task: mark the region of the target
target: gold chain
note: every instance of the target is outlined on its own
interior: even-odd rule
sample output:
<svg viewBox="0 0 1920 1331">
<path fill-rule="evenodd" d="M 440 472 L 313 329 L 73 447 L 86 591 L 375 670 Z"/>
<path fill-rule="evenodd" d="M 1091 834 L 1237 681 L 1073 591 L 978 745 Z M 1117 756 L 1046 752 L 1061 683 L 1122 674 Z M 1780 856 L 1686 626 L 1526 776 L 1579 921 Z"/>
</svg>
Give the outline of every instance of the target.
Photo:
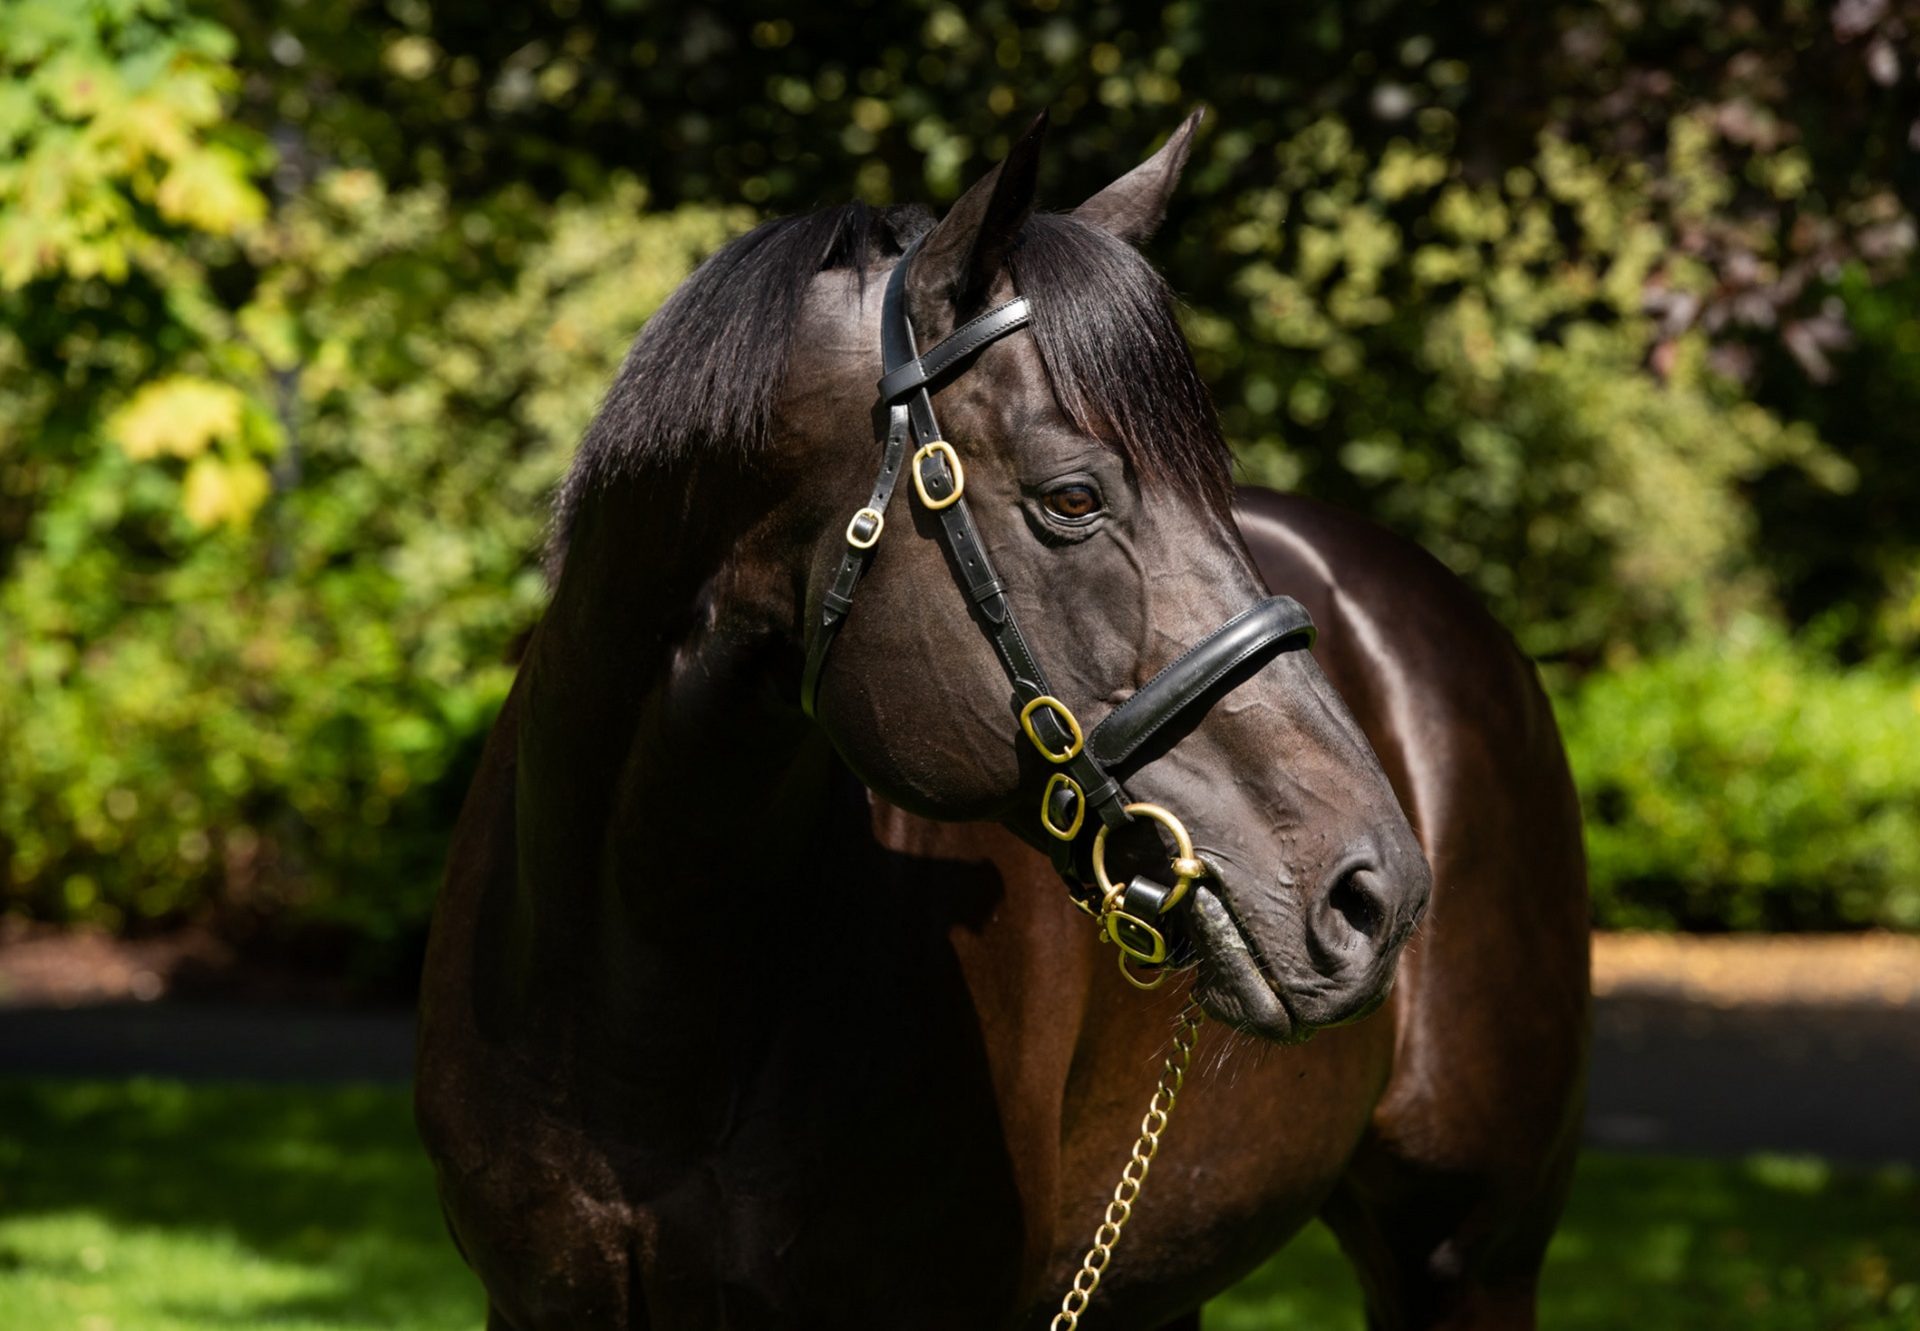
<svg viewBox="0 0 1920 1331">
<path fill-rule="evenodd" d="M 1049 1331 L 1074 1331 L 1105 1271 L 1140 1194 L 1188 1068 L 1198 1030 L 1204 1019 L 1204 1012 L 1190 999 L 1176 1026 L 1172 1050 L 1166 1058 L 1137 1139 L 1090 1247 Z"/>
</svg>

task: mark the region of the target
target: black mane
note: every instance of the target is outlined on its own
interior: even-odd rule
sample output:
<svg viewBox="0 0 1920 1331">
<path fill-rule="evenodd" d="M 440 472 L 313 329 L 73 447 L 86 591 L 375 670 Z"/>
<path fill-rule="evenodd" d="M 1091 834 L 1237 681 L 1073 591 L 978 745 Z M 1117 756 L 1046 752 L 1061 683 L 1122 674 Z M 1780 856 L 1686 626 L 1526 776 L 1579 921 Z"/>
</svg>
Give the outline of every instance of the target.
<svg viewBox="0 0 1920 1331">
<path fill-rule="evenodd" d="M 750 455 L 765 442 L 806 291 L 818 272 L 846 268 L 865 274 L 876 262 L 896 258 L 934 223 L 930 213 L 919 205 L 876 210 L 858 202 L 767 222 L 712 254 L 653 315 L 637 339 L 584 439 L 557 499 L 555 534 L 563 545 L 584 497 L 629 466 L 722 449 Z M 1035 302 L 1034 333 L 1057 398 L 1074 425 L 1118 447 L 1137 473 L 1224 507 L 1229 489 L 1229 456 L 1212 403 L 1176 321 L 1171 293 L 1154 269 L 1125 242 L 1067 215 L 1035 214 L 1027 223 L 1009 259 L 1015 287 Z"/>
</svg>

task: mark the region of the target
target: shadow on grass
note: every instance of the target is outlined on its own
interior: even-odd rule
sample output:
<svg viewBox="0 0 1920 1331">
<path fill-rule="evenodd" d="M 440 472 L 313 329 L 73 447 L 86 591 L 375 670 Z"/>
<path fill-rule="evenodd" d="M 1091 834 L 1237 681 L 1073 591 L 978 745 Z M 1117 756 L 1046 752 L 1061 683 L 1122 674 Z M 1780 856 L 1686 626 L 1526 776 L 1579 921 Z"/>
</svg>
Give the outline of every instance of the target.
<svg viewBox="0 0 1920 1331">
<path fill-rule="evenodd" d="M 485 1314 L 477 1284 L 461 1264 L 441 1224 L 429 1167 L 415 1139 L 405 1089 L 221 1087 L 138 1081 L 123 1083 L 0 1083 L 0 1300 L 27 1326 L 111 1325 L 118 1331 L 181 1327 L 477 1328 Z"/>
<path fill-rule="evenodd" d="M 1815 1159 L 1759 1156 L 1738 1163 L 1589 1155 L 1580 1166 L 1567 1216 L 1550 1251 L 1542 1284 L 1541 1325 L 1565 1329 L 1725 1331 L 1911 1331 L 1920 1325 L 1920 1184 L 1911 1170 L 1842 1171 Z M 1360 1331 L 1364 1324 L 1357 1284 L 1329 1233 L 1317 1224 L 1241 1285 L 1208 1306 L 1206 1331 L 1272 1331 L 1276 1328 Z"/>
<path fill-rule="evenodd" d="M 127 1331 L 270 1326 L 283 1331 L 477 1331 L 484 1313 L 479 1292 L 444 1233 L 403 1090 L 0 1081 L 0 1305 L 7 1327 L 96 1327 Z M 1815 1160 L 1761 1157 L 1730 1163 L 1592 1155 L 1584 1161 L 1543 1282 L 1542 1324 L 1558 1328 L 1652 1331 L 1909 1331 L 1920 1326 L 1920 1185 L 1911 1171 L 1843 1172 Z M 1317 1226 L 1206 1311 L 1206 1331 L 1358 1331 L 1363 1324 L 1356 1283 L 1328 1233 Z"/>
</svg>

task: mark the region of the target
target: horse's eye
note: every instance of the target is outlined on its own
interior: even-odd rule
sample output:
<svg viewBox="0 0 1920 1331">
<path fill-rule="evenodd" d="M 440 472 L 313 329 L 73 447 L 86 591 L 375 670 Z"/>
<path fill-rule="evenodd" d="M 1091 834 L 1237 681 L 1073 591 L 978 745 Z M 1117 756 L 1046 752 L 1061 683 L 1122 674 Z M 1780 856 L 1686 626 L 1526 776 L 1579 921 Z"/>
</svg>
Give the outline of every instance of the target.
<svg viewBox="0 0 1920 1331">
<path fill-rule="evenodd" d="M 1084 484 L 1069 484 L 1047 492 L 1042 501 L 1047 510 L 1056 516 L 1069 521 L 1083 521 L 1096 515 L 1101 509 L 1100 497 L 1092 487 Z"/>
</svg>

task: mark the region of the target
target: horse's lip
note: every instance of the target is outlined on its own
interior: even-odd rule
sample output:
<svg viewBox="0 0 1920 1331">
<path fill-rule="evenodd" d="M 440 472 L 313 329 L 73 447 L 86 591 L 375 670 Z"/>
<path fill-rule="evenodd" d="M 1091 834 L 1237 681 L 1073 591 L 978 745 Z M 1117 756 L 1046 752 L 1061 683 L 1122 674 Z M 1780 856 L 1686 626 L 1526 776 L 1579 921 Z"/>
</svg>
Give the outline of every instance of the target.
<svg viewBox="0 0 1920 1331">
<path fill-rule="evenodd" d="M 1268 974 L 1256 944 L 1238 920 L 1223 896 L 1206 883 L 1196 883 L 1189 907 L 1189 929 L 1204 949 L 1200 982 L 1196 987 L 1196 996 L 1214 1015 L 1228 1024 L 1275 1041 L 1290 1042 L 1305 1039 L 1312 1032 L 1303 1029 L 1280 990 Z"/>
</svg>

